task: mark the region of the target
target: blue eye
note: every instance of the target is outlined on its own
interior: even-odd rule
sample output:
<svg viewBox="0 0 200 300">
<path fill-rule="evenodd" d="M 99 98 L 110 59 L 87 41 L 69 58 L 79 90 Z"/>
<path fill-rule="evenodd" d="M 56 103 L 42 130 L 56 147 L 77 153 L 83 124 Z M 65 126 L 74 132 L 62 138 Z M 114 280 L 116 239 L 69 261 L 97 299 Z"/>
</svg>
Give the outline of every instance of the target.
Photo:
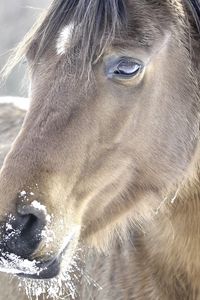
<svg viewBox="0 0 200 300">
<path fill-rule="evenodd" d="M 137 74 L 141 67 L 137 62 L 133 62 L 128 60 L 129 61 L 122 60 L 117 66 L 115 70 L 114 69 L 114 74 L 118 75 L 122 75 L 135 76 L 133 75 Z"/>
<path fill-rule="evenodd" d="M 142 62 L 133 58 L 127 57 L 121 57 L 123 58 L 111 60 L 106 67 L 106 73 L 108 77 L 112 79 L 113 78 L 126 79 L 131 78 L 139 74 L 143 68 L 143 66 L 144 66 Z"/>
</svg>

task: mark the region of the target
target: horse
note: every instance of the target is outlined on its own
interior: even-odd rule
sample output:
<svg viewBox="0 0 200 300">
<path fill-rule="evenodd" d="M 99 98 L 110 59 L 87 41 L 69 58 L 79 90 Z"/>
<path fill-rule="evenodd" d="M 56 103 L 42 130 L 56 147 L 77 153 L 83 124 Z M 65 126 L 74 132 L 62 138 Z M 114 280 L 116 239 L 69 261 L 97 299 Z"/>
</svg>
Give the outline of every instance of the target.
<svg viewBox="0 0 200 300">
<path fill-rule="evenodd" d="M 30 106 L 19 134 L 5 160 L 0 175 L 0 212 L 1 218 L 0 241 L 1 299 L 27 299 L 26 293 L 39 299 L 152 300 L 200 300 L 200 261 L 198 257 L 200 248 L 200 167 L 199 163 L 200 79 L 200 0 L 54 0 L 32 29 L 18 46 L 4 70 L 4 75 L 25 57 L 30 79 Z M 8 284 L 9 273 L 13 277 L 12 282 Z M 19 282 L 23 290 L 17 294 Z"/>
</svg>

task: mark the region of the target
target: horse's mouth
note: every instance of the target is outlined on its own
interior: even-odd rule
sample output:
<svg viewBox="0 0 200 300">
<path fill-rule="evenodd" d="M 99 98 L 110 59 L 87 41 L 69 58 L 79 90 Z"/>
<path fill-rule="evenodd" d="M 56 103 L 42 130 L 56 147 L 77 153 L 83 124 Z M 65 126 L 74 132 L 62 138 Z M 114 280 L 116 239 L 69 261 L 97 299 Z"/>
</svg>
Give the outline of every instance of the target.
<svg viewBox="0 0 200 300">
<path fill-rule="evenodd" d="M 74 243 L 77 239 L 75 238 L 78 232 L 79 232 L 76 226 L 75 229 L 71 231 L 71 233 L 65 238 L 61 247 L 57 254 L 46 260 L 42 260 L 36 259 L 33 260 L 25 259 L 7 251 L 0 251 L 0 271 L 26 278 L 35 279 L 50 279 L 55 277 L 59 275 L 61 268 L 61 263 L 64 262 L 68 265 L 70 265 L 71 260 L 73 253 L 74 247 Z"/>
<path fill-rule="evenodd" d="M 44 262 L 37 263 L 36 265 L 38 269 L 38 270 L 35 274 L 21 273 L 16 274 L 21 277 L 35 279 L 50 279 L 56 277 L 60 272 L 60 268 L 61 258 L 54 258 L 54 259 Z"/>
<path fill-rule="evenodd" d="M 62 261 L 63 255 L 63 253 L 57 256 L 52 257 L 52 258 L 45 261 L 33 260 L 24 259 L 13 254 L 7 253 L 2 253 L 0 259 L 0 271 L 4 272 L 5 273 L 17 275 L 17 276 L 22 277 L 34 279 L 50 279 L 59 275 L 60 271 L 60 266 Z"/>
</svg>

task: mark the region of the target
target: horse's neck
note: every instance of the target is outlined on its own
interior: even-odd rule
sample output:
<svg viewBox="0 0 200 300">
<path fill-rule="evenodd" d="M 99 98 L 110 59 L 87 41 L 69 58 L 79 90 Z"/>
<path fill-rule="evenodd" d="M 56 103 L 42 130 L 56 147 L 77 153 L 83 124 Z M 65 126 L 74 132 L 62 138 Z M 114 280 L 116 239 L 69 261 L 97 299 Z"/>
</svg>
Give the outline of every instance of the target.
<svg viewBox="0 0 200 300">
<path fill-rule="evenodd" d="M 144 253 L 135 247 L 133 243 L 128 241 L 121 244 L 114 244 L 107 255 L 95 253 L 93 253 L 87 257 L 85 272 L 81 286 L 81 293 L 80 299 L 111 300 L 116 300 L 120 299 L 127 300 L 133 299 L 142 300 L 154 300 L 162 298 L 157 298 L 156 287 L 151 280 L 150 271 L 147 264 L 145 262 L 145 258 Z M 168 300 L 163 298 L 161 300 Z"/>
<path fill-rule="evenodd" d="M 150 225 L 148 223 L 146 234 L 142 233 L 140 234 L 133 233 L 130 240 L 124 243 L 114 245 L 110 250 L 109 255 L 104 255 L 96 254 L 89 257 L 86 264 L 86 273 L 90 276 L 91 283 L 89 288 L 84 288 L 84 297 L 80 299 L 86 299 L 88 289 L 95 300 L 103 299 L 106 300 L 126 299 L 149 300 L 161 299 L 164 300 L 200 300 L 199 285 L 200 287 L 200 262 L 199 258 L 200 240 L 200 227 L 199 223 L 200 205 L 193 194 L 193 198 L 183 201 L 177 197 L 176 201 L 173 205 L 173 213 L 169 216 L 160 213 Z M 111 286 L 115 287 L 113 290 Z M 84 286 L 88 285 L 84 283 Z"/>
<path fill-rule="evenodd" d="M 197 183 L 193 183 L 188 194 L 185 191 L 185 197 L 183 197 L 184 192 L 180 197 L 178 196 L 175 202 L 171 207 L 171 214 L 167 215 L 160 215 L 150 229 L 146 238 L 144 241 L 146 249 L 147 255 L 151 264 L 152 271 L 156 274 L 156 279 L 163 290 L 166 289 L 170 299 L 186 299 L 195 300 L 200 299 L 199 286 L 200 288 L 200 261 L 199 257 L 200 241 L 200 203 L 199 186 Z"/>
<path fill-rule="evenodd" d="M 137 245 L 135 246 L 131 243 L 126 243 L 117 247 L 113 247 L 109 254 L 110 255 L 91 255 L 87 260 L 85 272 L 81 286 L 80 299 L 111 300 L 121 299 L 126 300 L 134 299 L 141 300 L 199 300 L 198 295 L 193 298 L 194 292 L 184 276 L 184 274 L 172 275 L 165 263 L 162 266 L 156 259 L 156 257 L 152 257 L 149 253 L 148 245 L 145 245 L 145 241 L 141 242 L 137 241 Z"/>
</svg>

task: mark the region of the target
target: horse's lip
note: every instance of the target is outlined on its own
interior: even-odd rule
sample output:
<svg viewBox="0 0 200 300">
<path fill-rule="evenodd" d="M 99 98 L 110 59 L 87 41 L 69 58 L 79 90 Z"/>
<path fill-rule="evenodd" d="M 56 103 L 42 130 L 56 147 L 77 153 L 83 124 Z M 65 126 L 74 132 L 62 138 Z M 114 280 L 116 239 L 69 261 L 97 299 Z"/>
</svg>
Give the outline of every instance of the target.
<svg viewBox="0 0 200 300">
<path fill-rule="evenodd" d="M 59 258 L 57 257 L 53 259 L 43 262 L 39 262 L 36 264 L 39 271 L 38 272 L 34 274 L 22 273 L 17 274 L 18 276 L 26 278 L 35 279 L 50 279 L 57 276 L 59 274 L 60 270 L 61 256 Z"/>
<path fill-rule="evenodd" d="M 8 259 L 9 259 L 7 262 L 8 266 L 7 267 L 9 268 L 5 269 L 2 265 L 2 272 L 5 272 L 14 274 L 20 277 L 36 279 L 50 279 L 56 277 L 60 272 L 60 267 L 62 259 L 68 249 L 69 246 L 71 242 L 74 238 L 76 234 L 77 230 L 74 230 L 64 241 L 64 242 L 58 254 L 54 256 L 53 255 L 50 259 L 41 261 L 42 260 L 37 259 L 31 260 L 33 259 L 28 259 L 22 258 L 12 253 L 6 252 L 4 254 L 5 262 L 7 258 Z M 10 265 L 9 266 L 9 262 L 14 262 L 14 266 Z M 22 265 L 18 264 L 19 261 Z M 0 268 L 1 270 L 1 265 Z"/>
<path fill-rule="evenodd" d="M 17 274 L 18 276 L 26 278 L 37 279 L 50 279 L 57 276 L 60 272 L 60 266 L 62 259 L 63 256 L 67 250 L 71 241 L 72 241 L 75 235 L 75 231 L 70 235 L 69 235 L 64 245 L 59 254 L 53 258 L 43 262 L 36 262 L 36 266 L 38 270 L 37 272 L 33 274 L 25 273 L 22 272 Z"/>
</svg>

